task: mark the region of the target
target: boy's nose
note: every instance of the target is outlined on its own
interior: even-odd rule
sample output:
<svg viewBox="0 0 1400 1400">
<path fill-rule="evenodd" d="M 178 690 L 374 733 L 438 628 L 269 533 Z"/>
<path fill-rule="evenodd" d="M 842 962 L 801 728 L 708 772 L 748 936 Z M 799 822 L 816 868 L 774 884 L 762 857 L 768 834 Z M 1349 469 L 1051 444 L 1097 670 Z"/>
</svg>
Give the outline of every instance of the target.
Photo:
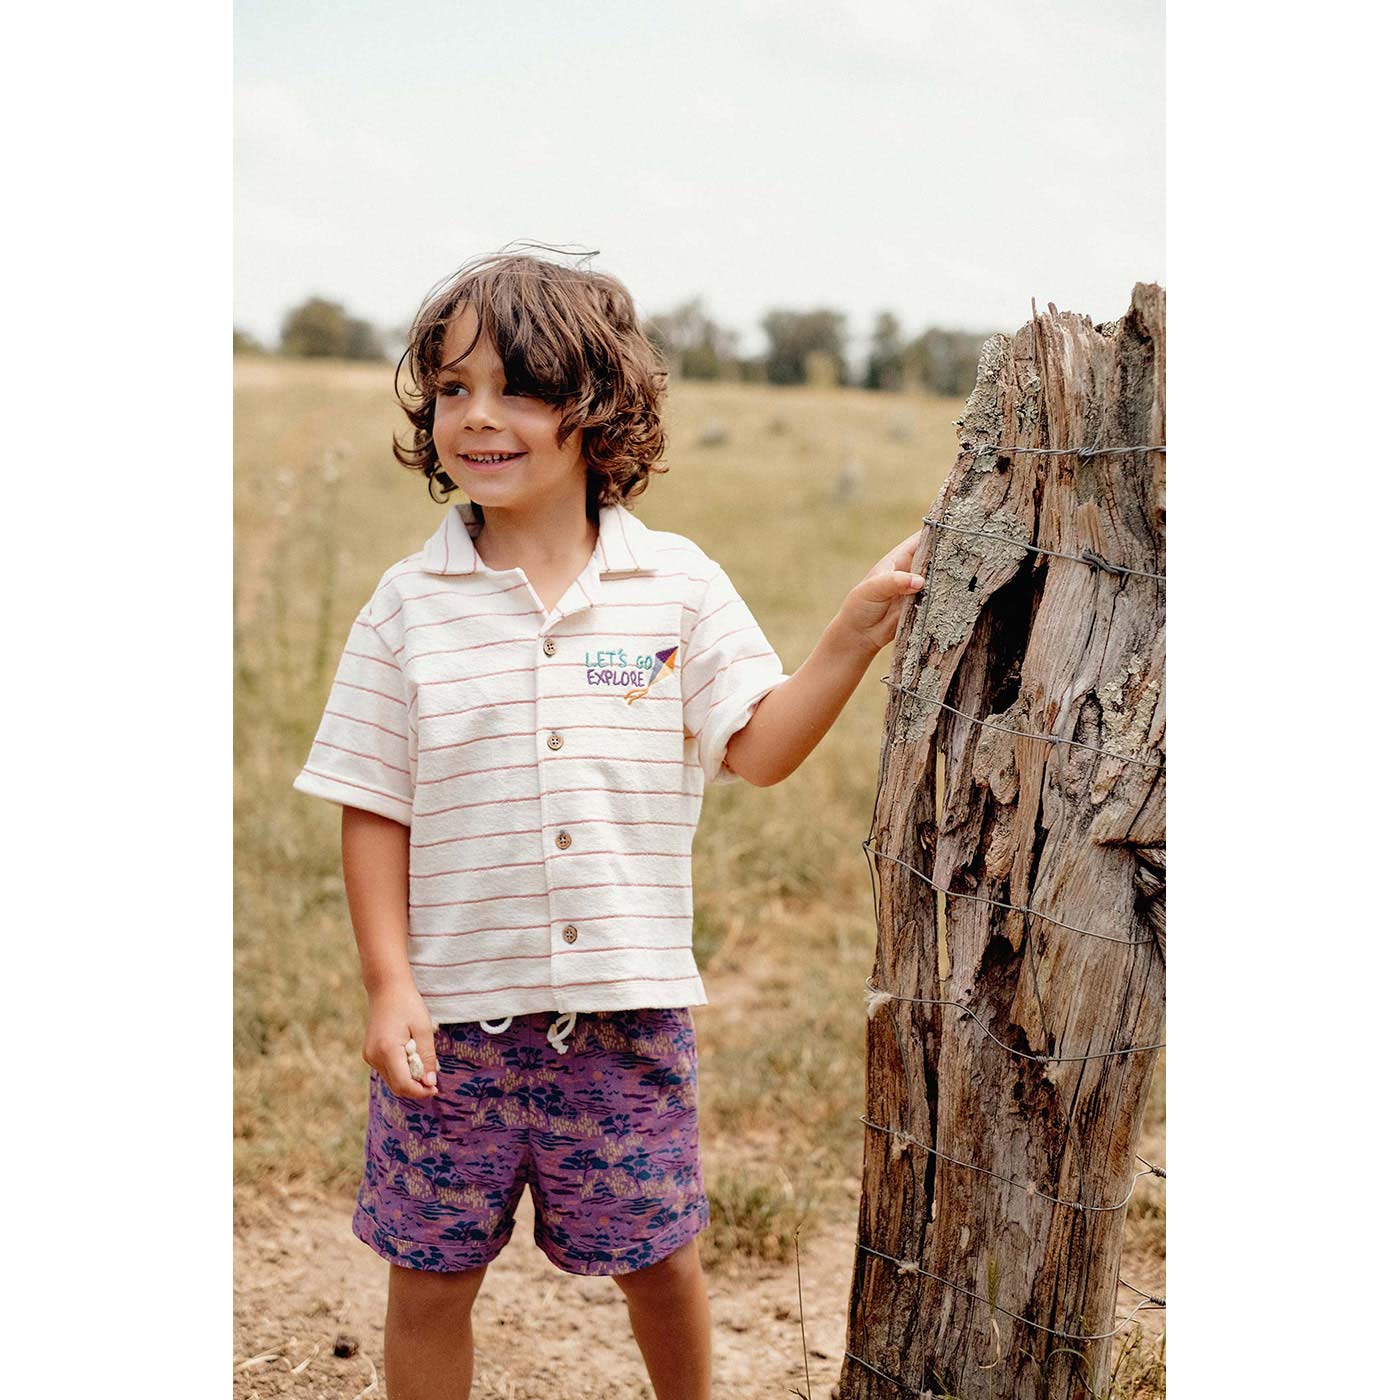
<svg viewBox="0 0 1400 1400">
<path fill-rule="evenodd" d="M 462 421 L 464 425 L 476 429 L 491 426 L 497 426 L 499 422 L 499 410 L 493 405 L 483 400 L 475 400 L 467 407 Z"/>
</svg>

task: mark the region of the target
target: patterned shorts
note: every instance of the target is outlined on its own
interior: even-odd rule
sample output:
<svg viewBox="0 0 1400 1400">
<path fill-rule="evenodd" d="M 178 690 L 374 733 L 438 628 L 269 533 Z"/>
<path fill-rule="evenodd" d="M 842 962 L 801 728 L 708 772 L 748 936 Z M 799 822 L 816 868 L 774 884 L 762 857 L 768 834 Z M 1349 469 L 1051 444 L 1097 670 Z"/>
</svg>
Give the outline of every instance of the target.
<svg viewBox="0 0 1400 1400">
<path fill-rule="evenodd" d="M 418 1270 L 459 1271 L 487 1265 L 504 1248 L 514 1228 L 514 1211 L 528 1182 L 535 1210 L 535 1243 L 559 1269 L 576 1274 L 621 1274 L 658 1262 L 703 1230 L 711 1218 L 698 1154 L 698 1067 L 692 1018 L 688 1007 L 578 1013 L 563 1054 L 555 1012 L 516 1015 L 501 1034 L 487 1032 L 479 1022 L 442 1024 L 435 1033 L 439 1094 L 436 1099 L 401 1099 L 371 1070 L 365 1170 L 351 1227 L 356 1236 L 393 1264 Z"/>
</svg>

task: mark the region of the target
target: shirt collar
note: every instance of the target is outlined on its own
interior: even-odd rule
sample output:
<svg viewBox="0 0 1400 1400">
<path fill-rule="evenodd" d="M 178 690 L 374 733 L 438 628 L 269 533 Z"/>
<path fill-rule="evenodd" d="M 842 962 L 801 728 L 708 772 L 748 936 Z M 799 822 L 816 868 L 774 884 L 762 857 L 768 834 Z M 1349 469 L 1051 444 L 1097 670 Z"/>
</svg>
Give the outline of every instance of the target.
<svg viewBox="0 0 1400 1400">
<path fill-rule="evenodd" d="M 600 577 L 653 571 L 658 567 L 652 531 L 623 505 L 609 504 L 599 506 L 598 572 Z M 485 567 L 475 547 L 474 536 L 477 528 L 471 503 L 450 504 L 438 529 L 424 544 L 422 570 L 434 574 L 472 574 Z"/>
</svg>

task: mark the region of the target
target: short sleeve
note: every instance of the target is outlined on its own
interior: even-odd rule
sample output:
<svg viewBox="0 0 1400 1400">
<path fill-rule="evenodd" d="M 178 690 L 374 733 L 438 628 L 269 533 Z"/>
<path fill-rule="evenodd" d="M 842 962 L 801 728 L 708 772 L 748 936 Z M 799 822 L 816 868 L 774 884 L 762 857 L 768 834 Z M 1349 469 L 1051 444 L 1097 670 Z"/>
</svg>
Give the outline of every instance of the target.
<svg viewBox="0 0 1400 1400">
<path fill-rule="evenodd" d="M 309 756 L 293 783 L 294 789 L 347 806 L 359 807 L 411 826 L 413 803 L 412 762 L 407 689 L 401 667 L 371 620 L 368 603 L 353 623 Z"/>
<path fill-rule="evenodd" d="M 723 763 L 730 738 L 747 724 L 762 697 L 788 678 L 779 657 L 725 571 L 719 568 L 709 581 L 680 666 L 685 730 L 698 738 L 699 759 L 707 784 L 721 784 L 736 781 L 740 776 Z"/>
</svg>

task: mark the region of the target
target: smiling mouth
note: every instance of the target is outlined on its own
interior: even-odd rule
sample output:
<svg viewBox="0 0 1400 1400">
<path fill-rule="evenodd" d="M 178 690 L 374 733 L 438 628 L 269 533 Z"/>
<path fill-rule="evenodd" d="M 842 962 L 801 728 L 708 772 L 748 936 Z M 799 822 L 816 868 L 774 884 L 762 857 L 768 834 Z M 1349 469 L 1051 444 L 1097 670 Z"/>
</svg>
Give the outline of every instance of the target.
<svg viewBox="0 0 1400 1400">
<path fill-rule="evenodd" d="M 515 460 L 525 455 L 523 452 L 511 453 L 474 454 L 466 453 L 458 454 L 462 459 L 476 465 L 494 465 Z"/>
</svg>

